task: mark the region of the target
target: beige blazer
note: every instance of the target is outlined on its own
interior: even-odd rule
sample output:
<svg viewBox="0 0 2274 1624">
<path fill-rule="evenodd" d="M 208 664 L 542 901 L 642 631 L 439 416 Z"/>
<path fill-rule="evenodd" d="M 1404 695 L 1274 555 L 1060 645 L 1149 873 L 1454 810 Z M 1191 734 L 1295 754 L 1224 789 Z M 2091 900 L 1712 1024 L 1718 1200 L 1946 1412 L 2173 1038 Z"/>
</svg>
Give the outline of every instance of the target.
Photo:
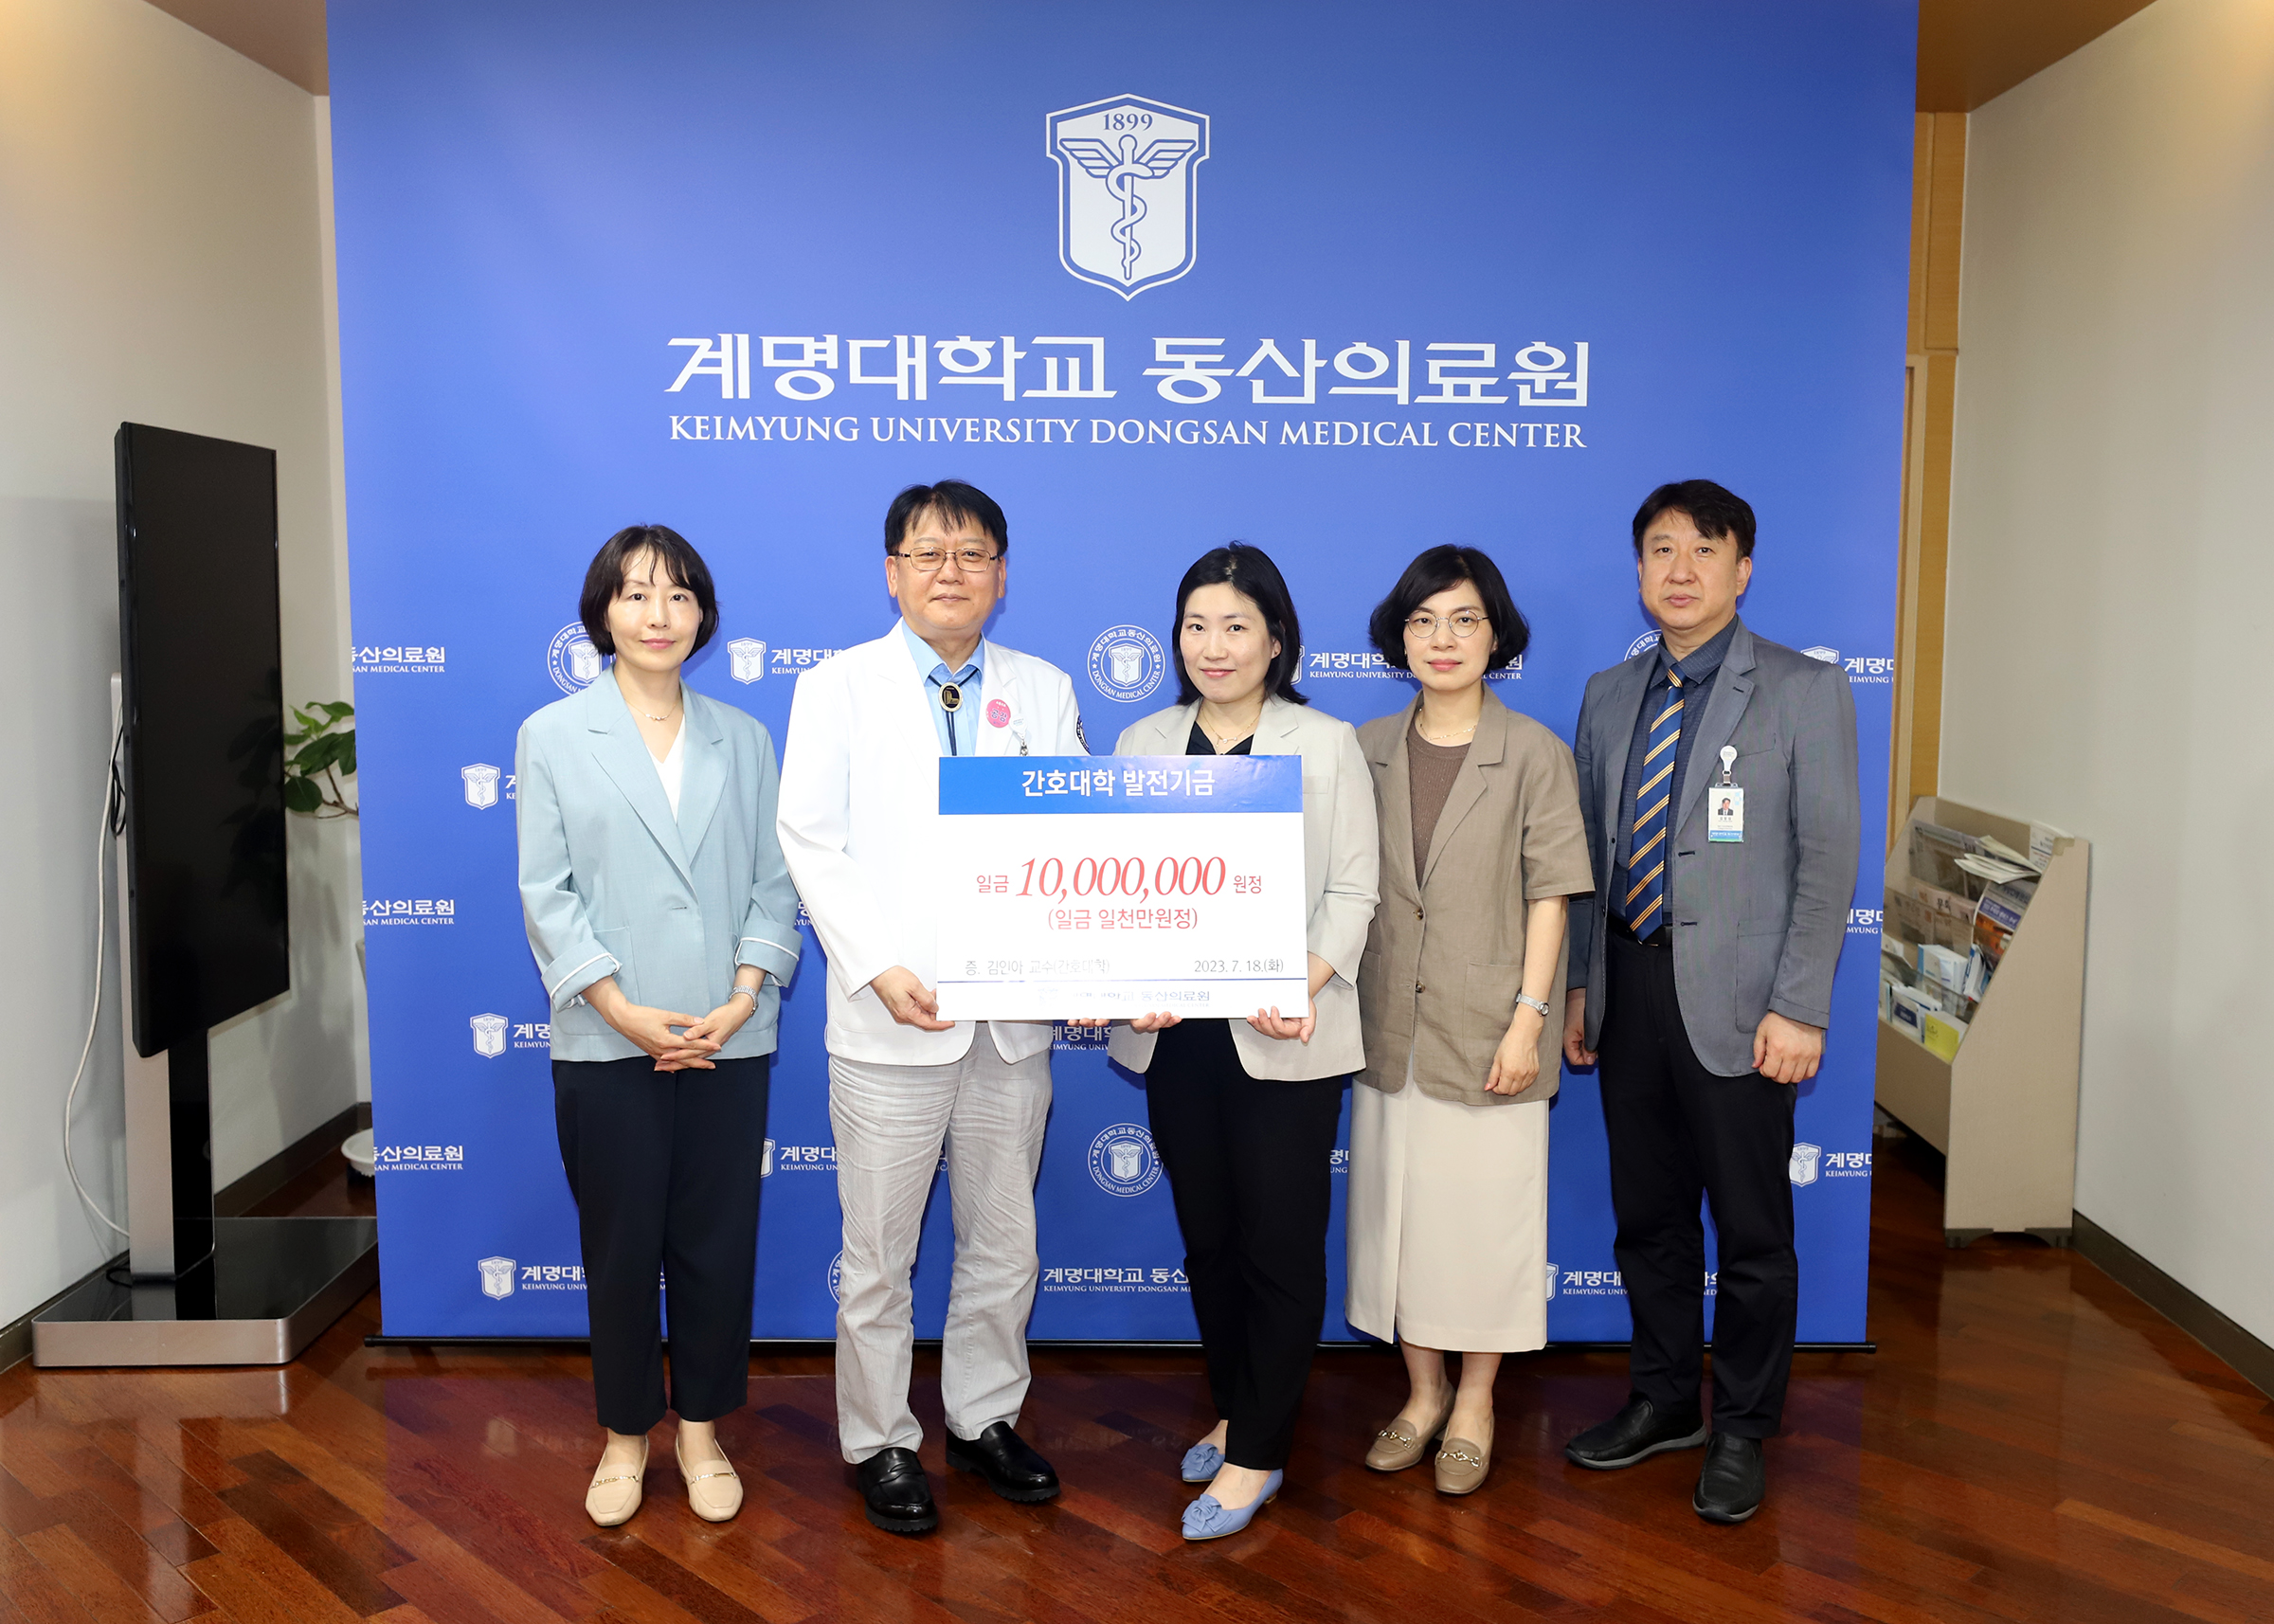
<svg viewBox="0 0 2274 1624">
<path fill-rule="evenodd" d="M 1375 798 L 1355 731 L 1339 719 L 1274 696 L 1266 701 L 1251 749 L 1253 754 L 1298 754 L 1303 759 L 1303 813 L 1308 947 L 1336 971 L 1315 999 L 1316 1021 L 1309 1043 L 1269 1038 L 1239 1019 L 1227 1022 L 1241 1063 L 1252 1078 L 1302 1081 L 1355 1072 L 1364 1063 L 1356 987 L 1360 962 L 1377 902 L 1378 840 Z M 1125 729 L 1114 749 L 1117 755 L 1183 755 L 1198 709 L 1197 703 L 1158 712 Z M 1114 1025 L 1108 1044 L 1111 1058 L 1141 1074 L 1149 1066 L 1158 1034 L 1135 1032 L 1125 1022 Z"/>
<path fill-rule="evenodd" d="M 1431 1096 L 1482 1107 L 1546 1099 L 1559 1089 L 1564 976 L 1561 953 L 1542 1037 L 1539 1078 L 1521 1094 L 1494 1094 L 1484 1088 L 1496 1051 L 1514 1015 L 1522 983 L 1527 903 L 1541 898 L 1592 893 L 1594 887 L 1573 752 L 1544 726 L 1506 707 L 1488 688 L 1475 734 L 1435 827 L 1422 876 L 1416 881 L 1408 739 L 1418 698 L 1399 712 L 1363 724 L 1358 735 L 1371 771 L 1379 808 L 1381 903 L 1373 920 L 1358 983 L 1364 1049 L 1372 1062 L 1358 1080 L 1393 1094 L 1403 1087 L 1408 1055 L 1420 1089 Z"/>
</svg>

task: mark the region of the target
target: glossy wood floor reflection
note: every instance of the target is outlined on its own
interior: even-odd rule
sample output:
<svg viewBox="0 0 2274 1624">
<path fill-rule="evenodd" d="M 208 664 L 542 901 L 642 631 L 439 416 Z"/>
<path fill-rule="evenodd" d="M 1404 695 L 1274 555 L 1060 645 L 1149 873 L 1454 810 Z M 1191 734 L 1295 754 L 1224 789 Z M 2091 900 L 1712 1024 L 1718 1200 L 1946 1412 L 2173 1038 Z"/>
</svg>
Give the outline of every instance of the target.
<svg viewBox="0 0 2274 1624">
<path fill-rule="evenodd" d="M 1885 1154 L 1876 1195 L 1872 1321 L 1879 1355 L 1800 1356 L 1784 1436 L 1770 1447 L 1771 1501 L 1745 1527 L 1710 1528 L 1687 1509 L 1695 1453 L 1601 1476 L 1566 1467 L 1557 1446 L 1623 1398 L 1621 1358 L 1561 1353 L 1510 1361 L 1501 1380 L 1499 1456 L 1485 1490 L 1463 1502 L 1440 1500 L 1423 1470 L 1385 1478 L 1360 1464 L 1367 1439 L 1401 1397 L 1397 1361 L 1381 1352 L 1322 1355 L 1287 1491 L 1246 1536 L 1195 1548 L 1177 1538 L 1179 1453 L 1206 1419 L 1196 1361 L 1184 1355 L 1042 1354 L 1024 1428 L 1068 1483 L 1056 1504 L 1018 1507 L 941 1473 L 936 1391 L 924 1370 L 919 1388 L 945 1526 L 929 1540 L 895 1539 L 864 1524 L 833 1443 L 829 1365 L 810 1355 L 754 1363 L 750 1406 L 722 1427 L 749 1495 L 739 1521 L 717 1528 L 692 1517 L 659 1429 L 647 1506 L 626 1528 L 596 1531 L 580 1511 L 596 1444 L 583 1360 L 545 1355 L 365 1350 L 375 1297 L 285 1370 L 147 1373 L 10 1371 L 0 1377 L 0 1620 L 509 1621 L 1084 1620 L 1428 1619 L 2244 1621 L 2274 1619 L 2274 1405 L 2084 1260 L 2020 1242 L 1945 1253 L 1924 1172 Z M 320 1181 L 286 1194 L 304 1210 L 349 1204 Z"/>
</svg>

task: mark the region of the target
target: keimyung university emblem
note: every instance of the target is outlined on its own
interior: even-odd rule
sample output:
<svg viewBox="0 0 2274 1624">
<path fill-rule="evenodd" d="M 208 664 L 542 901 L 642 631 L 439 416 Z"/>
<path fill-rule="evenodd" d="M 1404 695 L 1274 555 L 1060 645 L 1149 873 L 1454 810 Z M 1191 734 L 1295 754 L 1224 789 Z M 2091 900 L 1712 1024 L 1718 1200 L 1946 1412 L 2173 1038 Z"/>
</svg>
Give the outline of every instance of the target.
<svg viewBox="0 0 2274 1624">
<path fill-rule="evenodd" d="M 1047 151 L 1059 168 L 1059 254 L 1069 274 L 1131 298 L 1144 289 L 1180 278 L 1192 266 L 1197 254 L 1197 165 L 1208 155 L 1208 116 L 1132 96 L 1120 96 L 1052 113 L 1047 119 Z"/>
<path fill-rule="evenodd" d="M 501 772 L 498 767 L 486 764 L 471 764 L 460 768 L 464 798 L 467 804 L 478 809 L 487 809 L 497 804 Z"/>
<path fill-rule="evenodd" d="M 1794 1146 L 1789 1162 L 1788 1172 L 1790 1182 L 1796 1186 L 1806 1186 L 1817 1182 L 1823 1154 L 1820 1146 L 1801 1141 Z"/>
<path fill-rule="evenodd" d="M 481 1290 L 485 1296 L 501 1301 L 514 1291 L 516 1264 L 514 1258 L 499 1256 L 492 1256 L 478 1261 Z"/>
<path fill-rule="evenodd" d="M 469 1018 L 473 1047 L 477 1054 L 485 1057 L 497 1057 L 505 1052 L 508 1023 L 505 1017 L 492 1013 L 485 1013 Z"/>
</svg>

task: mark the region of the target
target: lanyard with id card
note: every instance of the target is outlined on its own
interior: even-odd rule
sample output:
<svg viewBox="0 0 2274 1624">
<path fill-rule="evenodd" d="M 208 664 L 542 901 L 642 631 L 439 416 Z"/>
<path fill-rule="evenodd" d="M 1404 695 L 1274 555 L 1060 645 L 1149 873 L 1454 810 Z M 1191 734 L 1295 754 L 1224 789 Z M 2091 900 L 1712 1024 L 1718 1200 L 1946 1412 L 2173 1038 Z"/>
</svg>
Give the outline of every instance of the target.
<svg viewBox="0 0 2274 1624">
<path fill-rule="evenodd" d="M 1720 752 L 1722 769 L 1718 781 L 1708 787 L 1708 839 L 1712 842 L 1742 842 L 1743 839 L 1743 814 L 1744 789 L 1732 783 L 1732 768 L 1737 752 L 1733 746 L 1724 746 Z"/>
</svg>

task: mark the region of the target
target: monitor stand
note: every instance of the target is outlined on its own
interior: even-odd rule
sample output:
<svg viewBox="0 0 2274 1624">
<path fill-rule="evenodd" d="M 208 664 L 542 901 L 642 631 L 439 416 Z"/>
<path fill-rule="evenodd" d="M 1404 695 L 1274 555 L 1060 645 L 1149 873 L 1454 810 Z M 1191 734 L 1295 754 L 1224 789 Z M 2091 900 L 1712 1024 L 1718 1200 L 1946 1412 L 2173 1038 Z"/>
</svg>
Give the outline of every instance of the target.
<svg viewBox="0 0 2274 1624">
<path fill-rule="evenodd" d="M 154 1056 L 137 1053 L 132 1030 L 132 963 L 122 925 L 117 956 L 128 1161 L 130 1250 L 127 1263 L 93 1276 L 34 1316 L 32 1362 L 40 1366 L 148 1366 L 286 1363 L 377 1284 L 377 1224 L 367 1218 L 217 1218 L 213 1207 L 208 1035 L 202 1030 Z M 123 835 L 117 843 L 118 896 L 127 897 L 130 879 Z M 118 679 L 113 677 L 114 724 L 119 702 Z"/>
</svg>

